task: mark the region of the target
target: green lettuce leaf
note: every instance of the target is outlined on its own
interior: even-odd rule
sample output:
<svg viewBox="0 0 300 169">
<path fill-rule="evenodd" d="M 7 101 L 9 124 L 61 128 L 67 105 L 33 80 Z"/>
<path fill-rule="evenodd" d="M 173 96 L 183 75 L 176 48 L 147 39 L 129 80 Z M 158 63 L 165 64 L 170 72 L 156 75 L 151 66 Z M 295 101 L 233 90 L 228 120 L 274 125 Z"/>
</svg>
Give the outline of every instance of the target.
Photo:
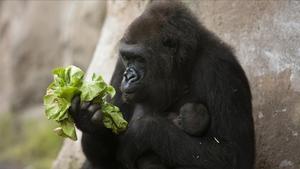
<svg viewBox="0 0 300 169">
<path fill-rule="evenodd" d="M 83 84 L 80 89 L 82 93 L 81 94 L 81 100 L 87 101 L 91 101 L 98 96 L 103 97 L 105 94 L 107 85 L 99 75 L 100 78 L 95 78 L 95 76 L 97 75 L 93 74 L 92 80 L 91 82 L 87 82 L 83 83 Z"/>
<path fill-rule="evenodd" d="M 68 114 L 64 112 L 66 112 L 70 106 L 70 104 L 66 99 L 57 97 L 57 95 L 51 94 L 52 95 L 48 95 L 44 96 L 45 113 L 48 119 L 54 120 L 56 121 L 60 121 L 66 119 L 68 116 Z"/>
<path fill-rule="evenodd" d="M 123 116 L 118 107 L 106 102 L 106 99 L 108 96 L 112 98 L 115 94 L 115 89 L 111 86 L 106 84 L 101 76 L 97 76 L 96 74 L 93 74 L 92 81 L 88 82 L 83 81 L 84 73 L 80 68 L 71 65 L 64 68 L 57 68 L 52 71 L 54 78 L 53 82 L 48 86 L 46 93 L 44 97 L 45 114 L 49 120 L 53 120 L 57 122 L 60 126 L 53 130 L 57 134 L 63 137 L 67 137 L 75 140 L 77 139 L 74 122 L 69 115 L 68 109 L 69 109 L 73 97 L 80 94 L 81 101 L 91 101 L 96 104 L 100 104 L 103 115 L 103 122 L 105 127 L 112 129 L 112 133 L 113 132 L 117 134 L 125 130 L 128 124 L 124 119 Z"/>
<path fill-rule="evenodd" d="M 67 137 L 73 140 L 77 140 L 77 137 L 75 127 L 73 121 L 70 119 L 66 119 L 64 120 L 59 122 L 59 123 L 61 127 L 58 127 L 54 129 L 54 132 L 58 135 L 63 137 Z"/>
<path fill-rule="evenodd" d="M 128 124 L 126 120 L 124 120 L 123 116 L 118 107 L 115 106 L 109 103 L 104 103 L 102 106 L 103 117 L 103 122 L 105 127 L 108 128 L 112 129 L 112 132 L 116 133 L 116 134 L 125 130 Z"/>
</svg>

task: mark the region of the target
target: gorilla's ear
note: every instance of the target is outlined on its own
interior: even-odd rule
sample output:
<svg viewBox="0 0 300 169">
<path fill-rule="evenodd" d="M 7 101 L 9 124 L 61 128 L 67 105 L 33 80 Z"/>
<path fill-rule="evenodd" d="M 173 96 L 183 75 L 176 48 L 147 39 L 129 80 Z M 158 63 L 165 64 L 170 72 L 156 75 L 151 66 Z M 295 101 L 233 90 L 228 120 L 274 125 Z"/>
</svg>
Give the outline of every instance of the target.
<svg viewBox="0 0 300 169">
<path fill-rule="evenodd" d="M 164 46 L 168 48 L 170 49 L 168 50 L 172 50 L 170 51 L 174 54 L 178 52 L 178 48 L 179 44 L 178 40 L 171 38 L 164 38 L 162 43 L 163 45 Z"/>
</svg>

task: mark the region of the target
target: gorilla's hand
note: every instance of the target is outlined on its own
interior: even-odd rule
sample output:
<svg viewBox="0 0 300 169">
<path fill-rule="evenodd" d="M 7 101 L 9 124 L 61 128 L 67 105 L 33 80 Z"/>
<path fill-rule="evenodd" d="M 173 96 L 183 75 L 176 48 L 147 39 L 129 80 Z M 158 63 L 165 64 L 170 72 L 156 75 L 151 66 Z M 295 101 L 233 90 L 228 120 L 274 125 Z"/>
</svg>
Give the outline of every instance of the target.
<svg viewBox="0 0 300 169">
<path fill-rule="evenodd" d="M 152 134 L 156 134 L 151 131 L 154 125 L 156 125 L 156 120 L 154 117 L 146 116 L 142 116 L 144 117 L 134 118 L 129 122 L 128 128 L 124 134 L 122 135 L 119 147 L 120 147 L 119 152 L 118 154 L 119 158 L 123 164 L 128 169 L 137 169 L 136 162 L 137 164 L 138 159 L 143 156 L 143 154 L 150 150 L 151 140 Z M 139 169 L 146 169 L 144 168 L 137 168 Z"/>
<path fill-rule="evenodd" d="M 94 133 L 102 129 L 104 126 L 102 122 L 102 113 L 100 109 L 101 107 L 99 106 L 101 105 L 93 104 L 90 102 L 85 102 L 81 104 L 79 96 L 75 96 L 72 100 L 72 103 L 70 108 L 69 109 L 70 114 L 73 119 L 76 126 L 79 129 L 83 132 L 88 133 Z"/>
</svg>

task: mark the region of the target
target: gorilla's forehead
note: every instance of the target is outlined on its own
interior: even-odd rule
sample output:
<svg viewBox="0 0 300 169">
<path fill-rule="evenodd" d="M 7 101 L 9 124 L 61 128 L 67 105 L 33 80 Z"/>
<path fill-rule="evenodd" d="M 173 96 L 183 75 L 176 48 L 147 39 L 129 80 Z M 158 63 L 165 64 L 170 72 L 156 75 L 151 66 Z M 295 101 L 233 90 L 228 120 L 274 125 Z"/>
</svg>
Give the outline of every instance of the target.
<svg viewBox="0 0 300 169">
<path fill-rule="evenodd" d="M 136 19 L 131 23 L 123 37 L 123 41 L 127 42 L 125 43 L 133 44 L 146 41 L 150 39 L 154 39 L 158 37 L 162 30 L 162 23 L 158 20 L 153 17 L 153 16 L 146 15 L 142 15 Z"/>
<path fill-rule="evenodd" d="M 126 56 L 131 55 L 140 56 L 144 56 L 145 52 L 146 54 L 145 50 L 144 46 L 143 46 L 139 44 L 131 44 L 125 43 L 121 41 L 119 45 L 119 51 L 121 55 Z"/>
<path fill-rule="evenodd" d="M 163 27 L 167 25 L 168 24 L 168 20 L 172 18 L 172 15 L 176 14 L 180 8 L 176 7 L 177 3 L 168 2 L 162 1 L 153 1 L 147 8 L 142 14 L 142 15 L 135 19 L 129 26 L 123 38 L 123 40 L 127 43 L 132 43 L 130 44 L 141 42 L 143 42 L 150 39 L 155 39 L 159 37 L 163 30 Z"/>
</svg>

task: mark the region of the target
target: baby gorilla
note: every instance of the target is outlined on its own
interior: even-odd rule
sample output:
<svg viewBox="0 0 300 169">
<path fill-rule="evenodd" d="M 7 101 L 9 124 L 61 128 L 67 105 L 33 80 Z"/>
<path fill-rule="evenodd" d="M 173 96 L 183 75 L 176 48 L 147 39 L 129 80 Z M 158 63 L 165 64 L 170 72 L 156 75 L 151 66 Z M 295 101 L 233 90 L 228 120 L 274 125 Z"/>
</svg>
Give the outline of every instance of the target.
<svg viewBox="0 0 300 169">
<path fill-rule="evenodd" d="M 210 117 L 207 109 L 203 104 L 193 103 L 186 103 L 180 107 L 179 113 L 169 113 L 168 118 L 168 119 L 172 121 L 172 123 L 180 129 L 182 130 L 189 135 L 195 137 L 203 136 L 208 128 L 210 123 Z M 145 169 L 143 168 L 152 169 L 166 169 L 159 158 L 159 157 L 152 153 L 149 153 L 144 155 L 137 160 L 137 168 L 140 169 Z"/>
<path fill-rule="evenodd" d="M 192 103 L 185 103 L 180 109 L 179 114 L 174 113 L 170 113 L 168 117 L 173 123 L 176 126 L 184 131 L 188 134 L 192 136 L 202 136 L 205 132 L 209 125 L 210 121 L 210 119 L 207 108 L 202 104 Z"/>
</svg>

